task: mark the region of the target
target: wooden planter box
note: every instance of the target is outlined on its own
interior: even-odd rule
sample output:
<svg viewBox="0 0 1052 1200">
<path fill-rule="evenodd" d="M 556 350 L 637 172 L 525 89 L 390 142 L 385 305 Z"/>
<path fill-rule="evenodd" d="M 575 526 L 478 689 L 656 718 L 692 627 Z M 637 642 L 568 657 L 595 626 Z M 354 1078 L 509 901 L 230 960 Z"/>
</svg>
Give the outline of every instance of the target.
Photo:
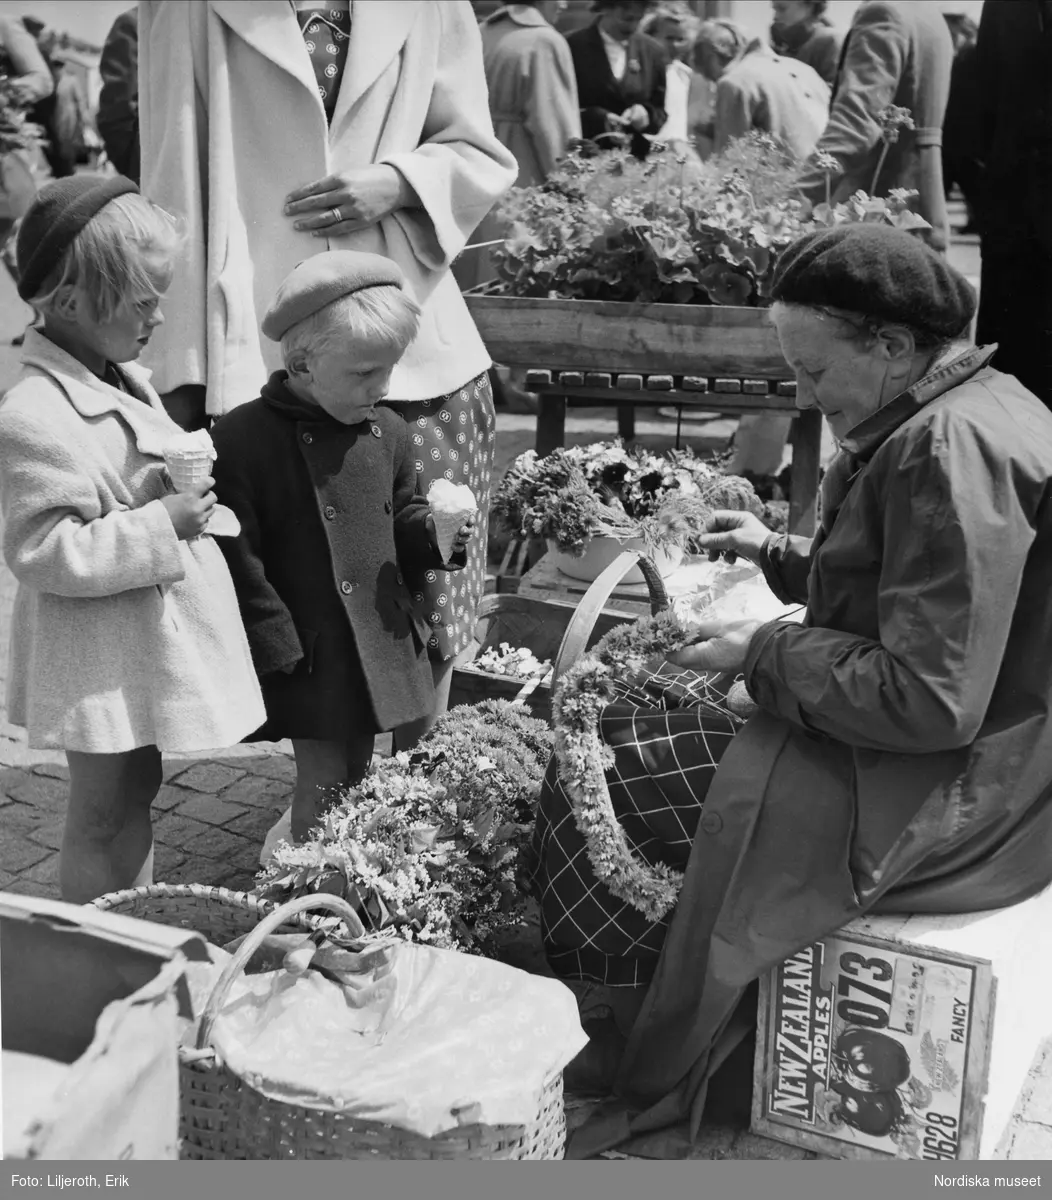
<svg viewBox="0 0 1052 1200">
<path fill-rule="evenodd" d="M 535 449 L 541 456 L 564 444 L 567 401 L 618 405 L 620 435 L 630 441 L 634 433 L 633 412 L 639 407 L 699 408 L 734 415 L 767 412 L 794 417 L 790 438 L 793 449 L 789 526 L 791 532 L 810 536 L 815 528 L 821 442 L 821 415 L 814 409 L 797 412 L 795 379 L 783 356 L 768 309 L 710 305 L 650 304 L 518 297 L 466 292 L 465 300 L 485 345 L 496 363 L 527 369 L 526 387 L 540 395 Z"/>
<path fill-rule="evenodd" d="M 792 380 L 767 309 L 743 307 L 660 304 L 649 305 L 602 301 L 544 299 L 468 294 L 464 297 L 482 338 L 494 360 L 505 365 L 596 372 L 621 372 L 648 375 L 746 377 L 779 381 Z"/>
</svg>

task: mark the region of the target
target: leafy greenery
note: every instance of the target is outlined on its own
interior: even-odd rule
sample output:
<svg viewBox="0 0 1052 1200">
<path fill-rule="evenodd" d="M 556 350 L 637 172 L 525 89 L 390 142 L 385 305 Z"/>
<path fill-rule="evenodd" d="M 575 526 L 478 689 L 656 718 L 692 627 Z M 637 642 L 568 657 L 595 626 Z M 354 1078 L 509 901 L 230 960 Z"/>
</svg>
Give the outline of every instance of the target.
<svg viewBox="0 0 1052 1200">
<path fill-rule="evenodd" d="M 493 256 L 503 292 L 518 296 L 684 304 L 765 305 L 777 254 L 797 237 L 813 229 L 848 221 L 881 220 L 909 230 L 929 226 L 907 207 L 914 193 L 896 190 L 887 201 L 859 192 L 844 204 L 811 207 L 795 190 L 799 163 L 769 136 L 754 132 L 732 143 L 722 154 L 704 162 L 690 160 L 657 143 L 644 162 L 622 149 L 598 153 L 592 143 L 576 143 L 543 185 L 511 191 L 498 212 L 509 228 L 503 245 L 494 249 Z M 896 113 L 889 118 L 889 137 L 895 137 L 903 119 Z"/>
<path fill-rule="evenodd" d="M 530 840 L 538 795 L 553 747 L 553 732 L 521 705 L 491 700 L 475 706 L 460 706 L 444 714 L 413 754 L 402 753 L 375 763 L 361 784 L 337 793 L 337 802 L 304 845 L 279 844 L 272 861 L 260 874 L 259 894 L 283 901 L 320 891 L 339 895 L 353 905 L 372 939 L 390 936 L 486 955 L 495 954 L 500 935 L 522 923 L 528 898 L 518 884 L 520 853 Z"/>
<path fill-rule="evenodd" d="M 27 115 L 28 104 L 20 90 L 9 76 L 0 73 L 0 154 L 7 154 L 13 151 L 27 148 L 44 135 L 40 127 L 28 120 Z"/>
</svg>

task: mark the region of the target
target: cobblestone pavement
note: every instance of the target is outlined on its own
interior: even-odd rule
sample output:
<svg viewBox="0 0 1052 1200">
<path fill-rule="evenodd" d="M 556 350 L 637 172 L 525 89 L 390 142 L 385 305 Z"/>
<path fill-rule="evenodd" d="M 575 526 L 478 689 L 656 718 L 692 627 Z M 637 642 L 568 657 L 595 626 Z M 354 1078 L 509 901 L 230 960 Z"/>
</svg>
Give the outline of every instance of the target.
<svg viewBox="0 0 1052 1200">
<path fill-rule="evenodd" d="M 169 758 L 164 763 L 164 783 L 155 806 L 156 880 L 173 883 L 196 882 L 250 891 L 264 835 L 289 802 L 294 770 L 287 743 L 221 749 L 205 759 Z M 66 796 L 67 770 L 61 753 L 28 751 L 23 731 L 8 724 L 0 707 L 0 890 L 46 897 L 58 897 L 57 867 Z M 1040 1051 L 1020 1099 L 1005 1150 L 1012 1159 L 1052 1159 L 1052 1038 Z M 730 1089 L 725 1119 L 705 1127 L 690 1156 L 701 1159 L 800 1159 L 814 1155 L 747 1133 L 747 1080 Z M 4 272 L 0 271 L 0 391 L 17 375 L 18 352 L 7 345 L 30 313 L 18 300 Z M 11 574 L 0 564 L 0 704 L 5 690 L 9 632 L 15 584 Z M 508 414 L 498 420 L 498 457 L 505 461 L 526 444 L 532 419 Z M 611 436 L 608 424 L 595 424 L 598 414 L 574 420 L 575 441 Z M 576 1102 L 569 1113 L 571 1126 L 580 1122 L 590 1106 Z M 640 432 L 667 437 L 661 426 L 648 427 Z"/>
</svg>

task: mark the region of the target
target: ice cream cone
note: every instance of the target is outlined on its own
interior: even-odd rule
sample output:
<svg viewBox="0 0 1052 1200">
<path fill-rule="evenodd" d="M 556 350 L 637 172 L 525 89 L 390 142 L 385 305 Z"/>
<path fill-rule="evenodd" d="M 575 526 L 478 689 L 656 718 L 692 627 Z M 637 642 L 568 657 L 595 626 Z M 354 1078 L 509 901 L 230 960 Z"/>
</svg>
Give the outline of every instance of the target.
<svg viewBox="0 0 1052 1200">
<path fill-rule="evenodd" d="M 444 562 L 448 562 L 451 556 L 453 543 L 459 530 L 467 519 L 475 515 L 476 508 L 447 512 L 433 511 L 434 520 L 438 544 Z"/>
<path fill-rule="evenodd" d="M 175 490 L 182 493 L 196 490 L 204 479 L 210 475 L 214 457 L 206 451 L 186 451 L 166 452 L 165 457 L 166 465 Z"/>
<path fill-rule="evenodd" d="M 444 561 L 449 562 L 453 543 L 459 530 L 467 520 L 475 516 L 479 508 L 471 490 L 465 485 L 454 484 L 447 480 L 441 479 L 432 482 L 428 492 L 428 498 L 434 522 L 439 549 Z"/>
</svg>

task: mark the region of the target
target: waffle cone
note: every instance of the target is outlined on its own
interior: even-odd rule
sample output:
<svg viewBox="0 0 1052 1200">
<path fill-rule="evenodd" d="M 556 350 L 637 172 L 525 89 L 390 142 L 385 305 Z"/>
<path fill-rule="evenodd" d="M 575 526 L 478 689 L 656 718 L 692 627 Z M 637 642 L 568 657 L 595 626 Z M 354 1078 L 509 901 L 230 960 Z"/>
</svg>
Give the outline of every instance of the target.
<svg viewBox="0 0 1052 1200">
<path fill-rule="evenodd" d="M 440 511 L 432 510 L 438 545 L 444 562 L 448 562 L 451 555 L 453 542 L 458 531 L 467 519 L 475 515 L 477 509 L 473 507 L 447 511 Z"/>
<path fill-rule="evenodd" d="M 177 492 L 189 492 L 195 490 L 203 480 L 211 474 L 213 456 L 204 451 L 165 453 L 166 465 L 173 484 Z"/>
</svg>

